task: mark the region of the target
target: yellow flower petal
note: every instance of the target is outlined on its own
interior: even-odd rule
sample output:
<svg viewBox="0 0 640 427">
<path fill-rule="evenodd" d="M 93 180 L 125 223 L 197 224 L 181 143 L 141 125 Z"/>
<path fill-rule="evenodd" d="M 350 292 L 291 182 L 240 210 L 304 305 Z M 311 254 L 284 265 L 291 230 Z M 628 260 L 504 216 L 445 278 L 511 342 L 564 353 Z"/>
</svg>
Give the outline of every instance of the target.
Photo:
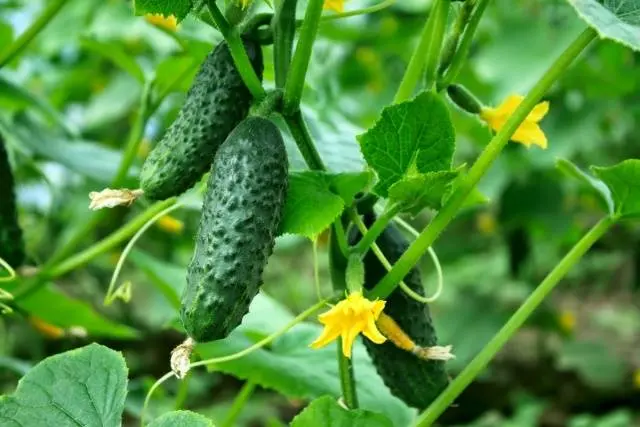
<svg viewBox="0 0 640 427">
<path fill-rule="evenodd" d="M 324 9 L 327 10 L 331 10 L 339 13 L 344 11 L 344 0 L 325 0 L 324 3 Z"/>
<path fill-rule="evenodd" d="M 158 219 L 157 226 L 164 231 L 174 234 L 179 234 L 183 231 L 184 227 L 184 223 L 181 221 L 170 215 L 166 215 Z"/>
<path fill-rule="evenodd" d="M 175 32 L 177 28 L 177 20 L 175 16 L 171 15 L 167 17 L 161 14 L 145 14 L 145 20 L 155 26 L 165 29 L 169 31 Z"/>
<path fill-rule="evenodd" d="M 359 334 L 362 333 L 369 339 L 374 342 L 379 343 L 384 342 L 385 338 L 378 330 L 375 322 L 380 315 L 385 305 L 385 301 L 378 300 L 374 301 L 370 301 L 363 296 L 361 292 L 352 292 L 345 299 L 341 301 L 326 312 L 318 316 L 319 321 L 324 325 L 324 329 L 320 336 L 309 346 L 313 348 L 319 348 L 334 340 L 339 336 L 342 338 L 342 352 L 347 357 L 351 357 L 353 343 Z"/>
<path fill-rule="evenodd" d="M 544 149 L 547 148 L 547 139 L 538 123 L 547 113 L 549 109 L 549 103 L 545 101 L 537 104 L 521 124 L 511 138 L 512 141 L 521 143 L 527 146 L 533 145 L 537 145 Z M 504 100 L 502 104 L 494 108 L 484 107 L 480 113 L 480 118 L 486 122 L 494 131 L 499 131 L 518 107 L 524 98 L 519 95 L 511 95 Z"/>
</svg>

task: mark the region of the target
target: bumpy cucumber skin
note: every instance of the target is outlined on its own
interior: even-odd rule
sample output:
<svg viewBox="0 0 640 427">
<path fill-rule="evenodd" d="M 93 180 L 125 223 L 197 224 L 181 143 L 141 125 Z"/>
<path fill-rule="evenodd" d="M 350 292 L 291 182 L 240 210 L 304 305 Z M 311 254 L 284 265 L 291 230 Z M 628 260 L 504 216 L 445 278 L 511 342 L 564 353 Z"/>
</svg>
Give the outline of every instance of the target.
<svg viewBox="0 0 640 427">
<path fill-rule="evenodd" d="M 252 101 L 252 97 L 235 67 L 227 42 L 221 42 L 205 59 L 188 92 L 182 108 L 162 139 L 149 155 L 143 165 L 140 176 L 140 184 L 147 198 L 154 200 L 160 200 L 179 195 L 193 186 L 209 168 L 217 150 L 229 134 L 247 115 Z M 260 44 L 246 38 L 244 44 L 254 69 L 261 80 L 263 72 L 263 60 Z"/>
<path fill-rule="evenodd" d="M 388 341 L 379 345 L 364 338 L 365 346 L 379 374 L 392 393 L 410 406 L 420 409 L 426 408 L 443 390 L 449 381 L 443 361 L 426 361 L 419 359 L 411 353 L 400 349 Z M 419 345 L 425 347 L 437 345 L 437 337 L 432 321 L 428 305 L 420 303 L 407 296 L 398 288 L 387 298 L 384 312 L 391 316 L 406 333 Z M 396 262 L 408 247 L 408 242 L 394 225 L 389 225 L 376 241 L 380 249 L 391 263 Z M 365 271 L 365 288 L 370 289 L 381 280 L 387 271 L 371 250 L 364 257 Z M 414 292 L 424 295 L 419 269 L 413 268 L 403 280 Z M 356 243 L 361 236 L 357 231 L 350 234 L 349 239 L 351 244 Z M 373 215 L 365 215 L 365 222 L 369 227 L 374 221 Z"/>
<path fill-rule="evenodd" d="M 224 338 L 240 324 L 262 283 L 262 272 L 272 251 L 282 215 L 288 184 L 288 161 L 282 136 L 274 123 L 262 118 L 249 117 L 233 130 L 216 155 L 213 165 L 203 206 L 194 255 L 188 268 L 187 285 L 182 296 L 181 318 L 186 331 L 197 342 L 211 341 Z"/>
<path fill-rule="evenodd" d="M 19 267 L 23 263 L 25 256 L 24 243 L 21 229 L 18 222 L 14 188 L 15 184 L 8 156 L 1 133 L 0 136 L 0 257 L 12 267 Z"/>
</svg>

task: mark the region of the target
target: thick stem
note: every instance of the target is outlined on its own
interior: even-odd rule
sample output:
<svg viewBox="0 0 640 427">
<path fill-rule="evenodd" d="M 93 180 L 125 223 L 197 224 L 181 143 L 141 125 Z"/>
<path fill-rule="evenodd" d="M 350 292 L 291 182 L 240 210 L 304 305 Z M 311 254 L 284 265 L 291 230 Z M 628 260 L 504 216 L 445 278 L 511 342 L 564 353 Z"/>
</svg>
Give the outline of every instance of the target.
<svg viewBox="0 0 640 427">
<path fill-rule="evenodd" d="M 358 401 L 354 373 L 353 364 L 352 360 L 344 355 L 342 351 L 342 338 L 337 339 L 337 353 L 341 388 L 345 405 L 350 409 L 357 409 L 359 405 Z"/>
<path fill-rule="evenodd" d="M 274 65 L 276 85 L 277 88 L 284 88 L 291 61 L 292 51 L 296 28 L 296 12 L 297 0 L 283 0 L 279 7 L 275 16 L 273 25 L 274 43 Z"/>
<path fill-rule="evenodd" d="M 494 337 L 431 405 L 419 417 L 414 425 L 416 427 L 424 427 L 431 426 L 456 398 L 481 372 L 504 345 L 517 331 L 560 281 L 591 247 L 611 226 L 615 221 L 608 217 L 596 224 L 571 250 L 547 276 Z"/>
<path fill-rule="evenodd" d="M 437 90 L 439 91 L 445 88 L 454 81 L 463 66 L 469 51 L 477 28 L 481 18 L 490 0 L 478 0 L 478 3 L 468 22 L 460 43 L 443 78 L 437 82 Z"/>
<path fill-rule="evenodd" d="M 216 25 L 228 44 L 231 55 L 243 81 L 253 96 L 257 100 L 263 98 L 266 94 L 258 77 L 255 72 L 239 35 L 234 27 L 230 26 L 222 13 L 216 4 L 215 0 L 207 0 L 207 6 Z"/>
<path fill-rule="evenodd" d="M 393 268 L 378 284 L 372 291 L 369 297 L 385 299 L 395 288 L 399 282 L 413 267 L 455 216 L 470 193 L 493 163 L 516 130 L 550 87 L 562 74 L 574 60 L 596 36 L 596 32 L 590 28 L 582 32 L 570 46 L 564 51 L 532 89 L 499 132 L 492 139 L 453 194 L 434 218 L 396 263 Z"/>
<path fill-rule="evenodd" d="M 301 28 L 299 38 L 285 85 L 284 104 L 284 113 L 291 113 L 299 109 L 299 105 L 301 100 L 306 74 L 308 68 L 313 46 L 317 33 L 323 8 L 324 0 L 309 0 L 306 11 L 303 24 Z"/>
<path fill-rule="evenodd" d="M 309 168 L 313 170 L 327 170 L 317 150 L 306 126 L 300 110 L 298 109 L 292 113 L 284 115 L 285 120 L 297 146 Z"/>
<path fill-rule="evenodd" d="M 427 74 L 434 74 L 437 70 L 444 32 L 446 25 L 448 12 L 450 4 L 450 0 L 435 0 L 421 34 L 419 42 L 414 51 L 394 99 L 394 103 L 399 103 L 405 101 L 410 98 L 413 93 L 417 83 L 421 78 L 423 69 L 426 63 L 427 69 Z M 428 78 L 429 86 L 433 83 L 433 78 Z"/>
<path fill-rule="evenodd" d="M 251 381 L 246 381 L 242 388 L 234 400 L 224 420 L 221 424 L 222 427 L 231 427 L 235 426 L 239 415 L 247 402 L 253 393 L 256 387 L 256 383 Z"/>
<path fill-rule="evenodd" d="M 28 45 L 45 27 L 57 14 L 67 2 L 67 0 L 52 0 L 49 4 L 38 18 L 32 23 L 30 27 L 15 40 L 0 56 L 0 69 L 6 65 L 19 55 Z"/>
</svg>

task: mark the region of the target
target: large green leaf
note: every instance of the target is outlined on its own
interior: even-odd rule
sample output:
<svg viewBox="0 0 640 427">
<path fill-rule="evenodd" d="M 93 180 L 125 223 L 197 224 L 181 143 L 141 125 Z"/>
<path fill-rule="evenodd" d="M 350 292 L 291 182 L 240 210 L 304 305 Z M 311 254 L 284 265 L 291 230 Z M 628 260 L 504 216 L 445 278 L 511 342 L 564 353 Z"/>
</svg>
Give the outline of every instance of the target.
<svg viewBox="0 0 640 427">
<path fill-rule="evenodd" d="M 309 344 L 320 334 L 321 328 L 318 324 L 304 323 L 297 325 L 283 336 L 272 343 L 270 347 L 257 350 L 239 359 L 215 365 L 210 368 L 244 379 L 251 380 L 264 387 L 273 389 L 286 396 L 300 398 L 316 398 L 328 394 L 336 398 L 341 395 L 341 391 L 336 358 L 337 349 L 335 344 L 316 350 L 309 348 Z M 384 414 L 398 427 L 408 426 L 414 412 L 398 399 L 392 396 L 376 372 L 363 344 L 359 341 L 355 342 L 353 356 L 357 390 L 362 408 Z M 243 350 L 268 333 L 272 333 L 278 330 L 287 322 L 287 316 L 277 315 L 281 320 L 264 322 L 266 310 L 255 310 L 253 303 L 249 313 L 244 319 L 242 323 L 227 339 L 198 345 L 197 352 L 204 358 L 224 356 Z"/>
<path fill-rule="evenodd" d="M 635 218 L 640 217 L 640 159 L 629 159 L 610 167 L 591 167 L 594 174 L 606 184 L 611 192 L 615 205 L 615 214 L 622 218 Z"/>
<path fill-rule="evenodd" d="M 46 322 L 61 328 L 81 327 L 92 337 L 109 337 L 123 339 L 133 339 L 138 337 L 139 332 L 128 326 L 111 321 L 96 311 L 87 303 L 70 297 L 64 294 L 53 285 L 49 284 L 35 292 L 21 299 L 17 303 L 20 308 L 30 314 Z M 15 292 L 18 286 L 14 283 L 6 283 L 1 287 L 10 292 Z"/>
<path fill-rule="evenodd" d="M 215 427 L 212 421 L 202 415 L 189 411 L 172 411 L 159 417 L 149 424 L 148 427 Z"/>
<path fill-rule="evenodd" d="M 289 177 L 289 187 L 280 234 L 297 234 L 314 239 L 332 223 L 342 212 L 346 204 L 351 203 L 356 194 L 364 189 L 370 184 L 372 177 L 369 172 L 330 174 L 314 171 L 292 172 Z"/>
<path fill-rule="evenodd" d="M 190 11 L 193 5 L 191 0 L 134 0 L 134 7 L 136 15 L 140 15 L 148 13 L 157 14 L 162 14 L 166 16 L 175 15 L 178 20 L 185 18 Z"/>
<path fill-rule="evenodd" d="M 344 408 L 337 403 L 336 399 L 330 396 L 325 396 L 312 401 L 307 408 L 294 418 L 290 427 L 391 427 L 393 425 L 389 419 L 379 414 L 360 409 L 356 410 L 348 410 Z"/>
<path fill-rule="evenodd" d="M 421 173 L 449 170 L 451 166 L 455 139 L 454 129 L 446 105 L 438 96 L 430 92 L 424 92 L 412 100 L 385 108 L 378 122 L 364 134 L 359 136 L 362 152 L 368 164 L 377 172 L 379 180 L 374 190 L 381 196 L 386 197 L 391 186 L 410 172 Z"/>
<path fill-rule="evenodd" d="M 0 426 L 58 427 L 97 426 L 116 427 L 121 425 L 121 419 L 127 388 L 127 369 L 122 355 L 101 345 L 93 344 L 81 348 L 49 357 L 34 367 L 20 381 L 14 395 L 0 397 Z"/>
<path fill-rule="evenodd" d="M 571 5 L 575 8 L 581 18 L 589 25 L 596 30 L 601 37 L 611 39 L 623 44 L 635 50 L 640 50 L 640 0 L 568 0 Z"/>
<path fill-rule="evenodd" d="M 423 208 L 429 208 L 437 210 L 441 208 L 444 196 L 449 192 L 452 184 L 456 179 L 458 175 L 458 171 L 441 171 L 437 172 L 430 172 L 406 176 L 394 184 L 389 189 L 389 199 L 392 204 L 399 203 L 404 211 L 410 212 L 415 215 L 419 213 Z"/>
</svg>

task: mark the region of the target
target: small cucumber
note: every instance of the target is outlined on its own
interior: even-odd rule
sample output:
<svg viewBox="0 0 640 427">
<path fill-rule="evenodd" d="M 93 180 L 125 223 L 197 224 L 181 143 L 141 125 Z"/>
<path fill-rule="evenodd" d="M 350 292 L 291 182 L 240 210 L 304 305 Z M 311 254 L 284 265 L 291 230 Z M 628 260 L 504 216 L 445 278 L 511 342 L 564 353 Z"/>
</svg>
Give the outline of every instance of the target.
<svg viewBox="0 0 640 427">
<path fill-rule="evenodd" d="M 225 140 L 229 134 L 247 115 L 253 98 L 235 67 L 227 42 L 221 42 L 205 59 L 188 92 L 184 103 L 177 117 L 158 144 L 151 152 L 143 165 L 140 176 L 140 185 L 147 198 L 154 200 L 161 200 L 181 194 L 197 183 L 210 166 L 219 147 Z M 263 59 L 260 45 L 253 40 L 245 39 L 244 44 L 253 67 L 261 80 L 263 71 Z"/>
<path fill-rule="evenodd" d="M 195 247 L 195 251 L 187 272 L 187 285 L 182 296 L 181 316 L 183 324 L 190 337 L 199 342 L 224 338 L 239 325 L 262 284 L 262 272 L 272 251 L 282 215 L 288 184 L 288 162 L 283 139 L 277 127 L 265 118 L 249 117 L 238 125 L 221 146 L 212 165 Z"/>
<path fill-rule="evenodd" d="M 0 257 L 10 265 L 15 268 L 21 266 L 25 258 L 25 254 L 24 243 L 21 229 L 18 222 L 14 188 L 15 184 L 7 152 L 5 146 L 3 137 L 0 133 Z"/>
<path fill-rule="evenodd" d="M 382 344 L 377 344 L 365 339 L 364 343 L 377 371 L 392 393 L 410 406 L 420 409 L 426 408 L 443 390 L 447 385 L 449 380 L 443 361 L 428 361 L 420 359 L 410 352 L 400 349 L 388 341 Z M 428 347 L 437 345 L 437 338 L 428 306 L 409 298 L 401 289 L 397 288 L 387 299 L 384 312 L 394 319 L 397 323 L 419 346 Z M 377 239 L 377 244 L 390 263 L 395 263 L 408 247 L 408 242 L 394 225 L 389 225 Z M 372 251 L 368 251 L 364 259 L 365 269 L 365 288 L 370 289 L 374 286 L 386 275 L 387 271 Z M 414 268 L 403 280 L 416 293 L 424 295 L 419 269 Z M 349 240 L 350 244 L 355 244 L 362 236 L 356 231 L 350 233 Z M 368 227 L 374 222 L 375 218 L 372 214 L 366 214 L 364 220 Z"/>
</svg>

